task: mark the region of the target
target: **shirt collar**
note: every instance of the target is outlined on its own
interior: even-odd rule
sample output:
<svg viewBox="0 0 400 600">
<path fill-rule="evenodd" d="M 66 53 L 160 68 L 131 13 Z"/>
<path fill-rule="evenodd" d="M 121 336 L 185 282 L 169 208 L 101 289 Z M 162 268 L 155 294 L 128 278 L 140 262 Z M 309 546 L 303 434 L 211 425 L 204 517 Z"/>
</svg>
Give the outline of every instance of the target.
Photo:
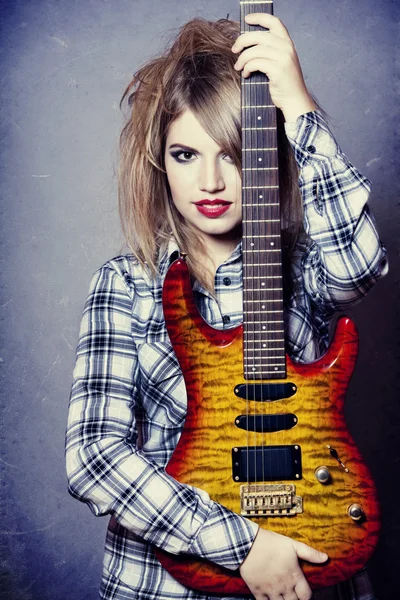
<svg viewBox="0 0 400 600">
<path fill-rule="evenodd" d="M 162 278 L 164 278 L 169 267 L 171 263 L 179 257 L 179 248 L 177 243 L 175 239 L 171 237 L 166 248 L 160 252 L 159 267 L 159 272 Z M 227 265 L 242 260 L 242 242 L 241 240 L 231 254 L 223 264 L 223 265 Z"/>
</svg>

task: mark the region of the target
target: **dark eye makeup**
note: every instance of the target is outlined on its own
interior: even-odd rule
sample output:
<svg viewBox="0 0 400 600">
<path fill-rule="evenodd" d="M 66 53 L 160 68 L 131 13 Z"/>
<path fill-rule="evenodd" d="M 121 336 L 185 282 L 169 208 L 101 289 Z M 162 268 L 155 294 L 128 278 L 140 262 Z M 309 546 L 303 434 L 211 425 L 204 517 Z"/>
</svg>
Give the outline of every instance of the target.
<svg viewBox="0 0 400 600">
<path fill-rule="evenodd" d="M 170 155 L 179 163 L 187 163 L 191 162 L 196 157 L 196 153 L 193 151 L 181 148 L 179 149 L 170 150 Z M 232 163 L 234 162 L 229 155 L 224 154 L 223 159 L 227 161 Z"/>
<path fill-rule="evenodd" d="M 178 150 L 171 150 L 170 154 L 177 162 L 182 163 L 190 162 L 193 158 L 195 155 L 194 153 L 188 150 L 180 149 L 176 149 Z"/>
</svg>

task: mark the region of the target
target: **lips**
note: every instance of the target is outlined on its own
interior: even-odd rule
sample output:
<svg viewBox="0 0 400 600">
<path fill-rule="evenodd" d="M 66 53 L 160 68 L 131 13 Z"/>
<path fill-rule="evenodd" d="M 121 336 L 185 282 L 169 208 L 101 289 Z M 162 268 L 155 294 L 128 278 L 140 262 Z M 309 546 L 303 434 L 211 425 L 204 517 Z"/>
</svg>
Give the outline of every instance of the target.
<svg viewBox="0 0 400 600">
<path fill-rule="evenodd" d="M 228 210 L 232 203 L 228 201 L 220 199 L 216 199 L 212 200 L 208 199 L 203 199 L 194 203 L 194 204 L 200 213 L 205 216 L 209 218 L 216 218 L 224 214 Z"/>
</svg>

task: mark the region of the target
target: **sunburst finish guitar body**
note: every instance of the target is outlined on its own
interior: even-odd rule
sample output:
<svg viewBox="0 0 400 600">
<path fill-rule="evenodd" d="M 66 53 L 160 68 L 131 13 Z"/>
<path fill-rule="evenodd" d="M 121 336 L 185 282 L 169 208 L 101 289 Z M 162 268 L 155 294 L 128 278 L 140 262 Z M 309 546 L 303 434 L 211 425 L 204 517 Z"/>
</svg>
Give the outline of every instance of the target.
<svg viewBox="0 0 400 600">
<path fill-rule="evenodd" d="M 346 426 L 344 415 L 344 398 L 357 355 L 358 340 L 354 324 L 347 317 L 339 319 L 331 346 L 323 357 L 311 364 L 294 363 L 285 355 L 278 161 L 275 108 L 272 104 L 265 75 L 256 73 L 242 83 L 243 325 L 234 329 L 216 330 L 204 322 L 195 305 L 187 265 L 182 257 L 174 262 L 168 271 L 163 290 L 163 305 L 167 329 L 185 380 L 188 399 L 187 415 L 182 435 L 167 467 L 167 472 L 181 482 L 203 489 L 218 503 L 257 522 L 259 526 L 293 538 L 327 553 L 330 561 L 323 565 L 302 564 L 312 589 L 329 586 L 349 578 L 365 565 L 376 545 L 379 532 L 379 509 L 373 480 Z M 158 550 L 156 554 L 165 568 L 185 586 L 210 593 L 245 596 L 250 593 L 239 574 L 191 556 L 174 556 Z M 247 12 L 272 12 L 272 1 L 241 4 L 241 29 L 250 30 L 243 18 Z"/>
<path fill-rule="evenodd" d="M 357 355 L 357 335 L 354 324 L 347 318 L 340 318 L 330 350 L 319 360 L 310 364 L 297 364 L 287 359 L 287 376 L 285 380 L 244 380 L 243 375 L 243 327 L 222 331 L 213 329 L 204 322 L 194 303 L 185 261 L 177 260 L 170 269 L 164 287 L 164 304 L 169 334 L 184 375 L 188 397 L 187 417 L 181 438 L 166 469 L 176 479 L 207 491 L 214 500 L 237 513 L 244 512 L 240 492 L 241 486 L 250 487 L 251 483 L 235 481 L 235 477 L 242 477 L 235 463 L 240 462 L 246 470 L 246 461 L 235 459 L 242 452 L 235 449 L 257 446 L 261 448 L 280 447 L 295 448 L 281 455 L 287 473 L 284 479 L 275 479 L 270 483 L 282 485 L 282 490 L 272 489 L 270 497 L 254 490 L 247 497 L 247 514 L 261 526 L 306 543 L 329 554 L 329 562 L 324 565 L 303 564 L 303 569 L 313 589 L 335 584 L 350 577 L 363 567 L 374 550 L 379 535 L 379 511 L 374 483 L 347 429 L 343 413 L 344 397 Z M 249 591 L 240 576 L 206 561 L 159 553 L 161 561 L 174 577 L 186 586 L 214 593 L 247 595 Z M 237 395 L 242 384 L 251 396 L 262 384 L 273 385 L 270 396 L 294 394 L 284 399 L 247 401 Z M 284 430 L 266 432 L 267 420 L 263 432 L 248 431 L 238 426 L 238 420 L 243 427 L 255 417 L 267 417 L 270 430 L 284 421 L 283 415 L 290 415 Z M 273 460 L 265 456 L 264 472 L 282 467 Z M 289 516 L 294 503 L 301 504 L 301 512 Z M 295 492 L 286 491 L 291 485 L 295 485 Z M 274 513 L 269 516 L 259 516 L 264 512 Z"/>
</svg>

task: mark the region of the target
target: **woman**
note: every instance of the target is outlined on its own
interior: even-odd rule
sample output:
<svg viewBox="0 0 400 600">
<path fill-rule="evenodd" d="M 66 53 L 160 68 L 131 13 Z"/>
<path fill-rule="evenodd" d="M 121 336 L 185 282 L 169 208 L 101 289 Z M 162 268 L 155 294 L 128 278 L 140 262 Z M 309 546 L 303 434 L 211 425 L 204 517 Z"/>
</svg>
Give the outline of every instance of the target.
<svg viewBox="0 0 400 600">
<path fill-rule="evenodd" d="M 287 138 L 294 152 L 288 150 L 283 203 L 283 235 L 286 260 L 286 327 L 288 351 L 294 360 L 314 360 L 327 348 L 328 326 L 334 312 L 359 300 L 386 270 L 385 254 L 366 206 L 369 184 L 344 157 L 306 87 L 294 47 L 284 25 L 272 15 L 251 14 L 246 21 L 269 30 L 240 34 L 235 23 L 224 20 L 214 23 L 197 20 L 187 23 L 168 52 L 139 70 L 122 97 L 132 109 L 121 135 L 120 208 L 123 227 L 131 253 L 109 261 L 95 273 L 83 317 L 71 398 L 67 437 L 67 467 L 71 494 L 87 504 L 96 515 L 110 514 L 101 591 L 101 598 L 205 599 L 207 595 L 184 588 L 165 572 L 153 554 L 152 545 L 174 553 L 192 553 L 239 572 L 256 598 L 306 600 L 312 596 L 297 559 L 322 563 L 328 556 L 314 549 L 267 530 L 213 502 L 204 491 L 175 482 L 164 469 L 179 438 L 187 409 L 184 383 L 166 331 L 161 302 L 162 285 L 169 264 L 178 250 L 187 254 L 196 302 L 204 318 L 216 328 L 236 326 L 241 320 L 241 222 L 239 80 L 258 70 L 269 76 L 272 101 L 283 113 Z M 364 575 L 345 586 L 350 598 L 373 599 Z"/>
</svg>

